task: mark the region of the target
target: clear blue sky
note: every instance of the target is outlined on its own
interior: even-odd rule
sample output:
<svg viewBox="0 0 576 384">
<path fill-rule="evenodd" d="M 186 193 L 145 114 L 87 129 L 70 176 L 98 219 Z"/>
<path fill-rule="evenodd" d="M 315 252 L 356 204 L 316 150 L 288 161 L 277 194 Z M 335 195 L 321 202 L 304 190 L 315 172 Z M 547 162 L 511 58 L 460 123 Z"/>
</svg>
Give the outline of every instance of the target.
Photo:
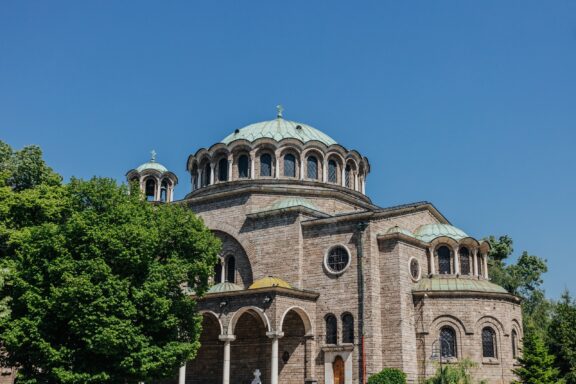
<svg viewBox="0 0 576 384">
<path fill-rule="evenodd" d="M 0 138 L 17 148 L 30 144 L 40 144 L 50 165 L 66 177 L 108 176 L 122 181 L 126 171 L 149 159 L 149 150 L 156 149 L 160 161 L 179 175 L 178 198 L 191 190 L 184 163 L 189 154 L 217 142 L 233 130 L 253 122 L 274 118 L 276 103 L 285 105 L 285 118 L 307 123 L 322 130 L 346 147 L 357 149 L 369 158 L 373 169 L 367 181 L 367 191 L 376 204 L 387 206 L 422 200 L 431 201 L 456 225 L 474 237 L 507 234 L 514 239 L 516 256 L 524 249 L 548 259 L 550 270 L 544 279 L 548 295 L 556 298 L 566 286 L 575 294 L 576 137 L 576 3 L 572 0 L 546 1 L 279 1 L 7 1 L 0 2 Z"/>
</svg>

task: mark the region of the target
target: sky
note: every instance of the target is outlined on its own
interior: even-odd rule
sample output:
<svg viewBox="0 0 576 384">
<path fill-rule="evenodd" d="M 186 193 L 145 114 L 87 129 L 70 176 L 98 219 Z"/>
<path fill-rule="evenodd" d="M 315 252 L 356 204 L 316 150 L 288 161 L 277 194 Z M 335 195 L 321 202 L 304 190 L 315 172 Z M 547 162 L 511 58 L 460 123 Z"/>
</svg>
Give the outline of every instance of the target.
<svg viewBox="0 0 576 384">
<path fill-rule="evenodd" d="M 149 159 L 152 148 L 159 154 L 157 159 L 180 177 L 175 196 L 181 198 L 192 189 L 184 166 L 188 155 L 217 142 L 239 127 L 276 117 L 276 104 L 284 105 L 284 118 L 315 126 L 349 149 L 355 149 L 370 159 L 371 172 L 367 180 L 367 193 L 374 203 L 384 207 L 424 200 L 432 202 L 452 223 L 474 237 L 509 235 L 514 239 L 515 258 L 524 250 L 547 259 L 550 271 L 544 276 L 547 295 L 556 299 L 566 287 L 576 295 L 576 249 L 571 242 L 576 238 L 576 4 L 573 0 L 541 1 L 518 0 L 452 1 L 280 1 L 266 0 L 236 1 L 5 1 L 0 2 L 0 138 L 16 148 L 31 144 L 41 145 L 48 163 L 65 178 L 103 176 L 123 181 L 126 172 Z"/>
</svg>

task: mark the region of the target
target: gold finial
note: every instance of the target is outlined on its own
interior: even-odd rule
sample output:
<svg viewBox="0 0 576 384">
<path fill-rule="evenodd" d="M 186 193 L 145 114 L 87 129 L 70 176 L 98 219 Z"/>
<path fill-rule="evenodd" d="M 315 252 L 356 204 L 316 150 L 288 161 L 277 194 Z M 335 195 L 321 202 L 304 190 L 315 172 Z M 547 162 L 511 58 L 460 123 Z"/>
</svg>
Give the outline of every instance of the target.
<svg viewBox="0 0 576 384">
<path fill-rule="evenodd" d="M 155 150 L 152 150 L 151 153 L 151 162 L 155 162 L 156 160 L 156 156 L 157 154 Z"/>
<path fill-rule="evenodd" d="M 281 104 L 276 106 L 277 112 L 277 118 L 281 118 L 283 117 L 283 113 L 284 109 Z"/>
</svg>

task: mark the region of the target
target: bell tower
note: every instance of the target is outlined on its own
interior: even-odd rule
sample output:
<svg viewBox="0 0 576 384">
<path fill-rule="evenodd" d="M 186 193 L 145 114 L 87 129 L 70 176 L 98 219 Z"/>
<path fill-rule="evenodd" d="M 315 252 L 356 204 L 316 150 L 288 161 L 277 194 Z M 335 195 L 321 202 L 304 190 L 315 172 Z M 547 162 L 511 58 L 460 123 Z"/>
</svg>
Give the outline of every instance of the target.
<svg viewBox="0 0 576 384">
<path fill-rule="evenodd" d="M 126 178 L 129 183 L 137 182 L 141 192 L 147 201 L 168 203 L 173 201 L 173 195 L 174 189 L 178 182 L 178 178 L 174 173 L 170 171 L 164 166 L 156 161 L 156 152 L 152 149 L 150 161 L 142 164 L 136 168 L 131 170 L 126 173 Z"/>
</svg>

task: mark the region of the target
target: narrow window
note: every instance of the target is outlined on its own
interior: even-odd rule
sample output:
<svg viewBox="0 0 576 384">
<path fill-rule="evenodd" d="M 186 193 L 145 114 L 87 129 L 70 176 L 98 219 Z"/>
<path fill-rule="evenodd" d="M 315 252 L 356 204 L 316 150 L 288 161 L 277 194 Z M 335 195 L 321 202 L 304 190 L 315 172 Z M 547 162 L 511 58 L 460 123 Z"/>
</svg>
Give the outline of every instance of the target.
<svg viewBox="0 0 576 384">
<path fill-rule="evenodd" d="M 248 178 L 249 176 L 249 161 L 248 156 L 244 155 L 241 155 L 238 159 L 238 172 L 239 178 Z"/>
<path fill-rule="evenodd" d="M 325 319 L 326 325 L 326 344 L 337 344 L 337 321 L 336 317 L 332 314 L 328 314 Z"/>
<path fill-rule="evenodd" d="M 351 179 L 352 177 L 351 172 L 351 168 L 348 164 L 345 169 L 345 185 L 347 188 L 351 188 Z"/>
<path fill-rule="evenodd" d="M 342 342 L 345 343 L 354 343 L 354 320 L 353 316 L 349 313 L 345 313 L 342 317 Z"/>
<path fill-rule="evenodd" d="M 210 184 L 211 174 L 211 169 L 210 164 L 206 164 L 204 169 L 203 176 L 202 184 L 203 186 L 207 186 Z"/>
<path fill-rule="evenodd" d="M 156 187 L 156 181 L 152 179 L 148 179 L 146 182 L 145 189 L 146 200 L 150 201 L 154 200 Z"/>
<path fill-rule="evenodd" d="M 477 266 L 478 274 L 479 276 L 483 276 L 483 258 L 481 254 L 479 253 L 477 256 Z"/>
<path fill-rule="evenodd" d="M 264 154 L 260 156 L 260 176 L 272 176 L 272 158 L 270 154 Z"/>
<path fill-rule="evenodd" d="M 445 246 L 440 246 L 437 251 L 439 268 L 439 273 L 442 274 L 451 274 L 451 257 L 449 248 Z"/>
<path fill-rule="evenodd" d="M 295 177 L 296 175 L 295 156 L 291 154 L 286 154 L 284 157 L 284 176 L 291 177 Z"/>
<path fill-rule="evenodd" d="M 229 256 L 227 260 L 227 266 L 226 264 L 227 272 L 226 281 L 233 283 L 235 283 L 235 274 L 236 270 L 235 265 L 235 259 L 233 256 Z"/>
<path fill-rule="evenodd" d="M 333 160 L 329 160 L 328 165 L 328 181 L 332 183 L 336 183 L 337 181 L 337 165 L 335 161 Z"/>
<path fill-rule="evenodd" d="M 227 181 L 228 179 L 228 160 L 225 158 L 223 158 L 219 160 L 218 167 L 218 180 L 221 181 Z"/>
<path fill-rule="evenodd" d="M 166 180 L 163 180 L 161 184 L 160 199 L 162 202 L 166 202 L 167 200 L 168 188 L 168 184 Z"/>
<path fill-rule="evenodd" d="M 214 274 L 214 280 L 215 284 L 221 283 L 222 281 L 222 265 L 220 261 L 216 264 Z"/>
<path fill-rule="evenodd" d="M 441 328 L 439 341 L 441 345 L 440 347 L 441 351 L 441 357 L 457 357 L 457 349 L 456 336 L 455 332 L 453 328 L 448 326 L 444 326 L 446 327 Z"/>
<path fill-rule="evenodd" d="M 461 247 L 459 251 L 460 260 L 461 268 L 461 274 L 464 275 L 469 275 L 470 273 L 470 254 L 468 248 L 464 247 Z"/>
<path fill-rule="evenodd" d="M 309 156 L 307 160 L 307 178 L 312 179 L 318 179 L 318 161 L 316 157 L 314 156 Z"/>
<path fill-rule="evenodd" d="M 482 331 L 482 343 L 483 357 L 488 358 L 496 358 L 496 350 L 495 333 L 493 329 L 489 327 L 485 327 Z"/>
<path fill-rule="evenodd" d="M 192 170 L 192 189 L 194 190 L 198 188 L 198 169 L 196 165 L 195 164 Z"/>
<path fill-rule="evenodd" d="M 517 334 L 515 330 L 512 330 L 512 339 L 511 337 L 512 345 L 512 355 L 515 360 L 517 357 Z"/>
</svg>

